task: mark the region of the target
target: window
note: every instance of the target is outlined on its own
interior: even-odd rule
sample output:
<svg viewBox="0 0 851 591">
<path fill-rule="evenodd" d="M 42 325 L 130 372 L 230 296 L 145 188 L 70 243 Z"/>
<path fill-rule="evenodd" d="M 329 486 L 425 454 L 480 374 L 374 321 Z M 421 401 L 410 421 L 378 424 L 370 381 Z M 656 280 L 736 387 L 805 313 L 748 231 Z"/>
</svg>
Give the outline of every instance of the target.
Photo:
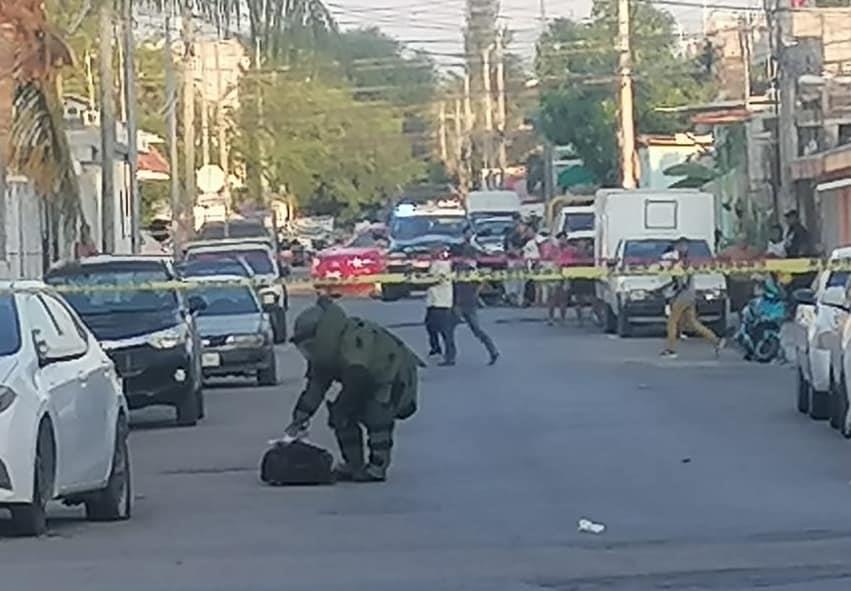
<svg viewBox="0 0 851 591">
<path fill-rule="evenodd" d="M 87 349 L 87 342 L 81 335 L 75 321 L 61 303 L 51 296 L 43 295 L 31 295 L 27 297 L 26 316 L 32 327 L 37 333 L 37 338 L 41 340 L 46 344 L 49 356 L 53 358 L 71 358 L 83 355 Z"/>
<path fill-rule="evenodd" d="M 646 229 L 658 229 L 673 230 L 677 228 L 677 201 L 651 201 L 645 202 L 644 223 Z"/>
<path fill-rule="evenodd" d="M 673 249 L 674 240 L 649 239 L 647 240 L 631 240 L 625 242 L 623 258 L 627 264 L 647 264 L 660 262 L 663 255 Z M 689 240 L 688 245 L 688 256 L 690 260 L 696 262 L 713 258 L 706 240 Z"/>
<path fill-rule="evenodd" d="M 849 272 L 831 272 L 827 281 L 826 288 L 840 287 L 844 288 L 845 287 L 849 277 Z"/>
<path fill-rule="evenodd" d="M 426 235 L 437 235 L 460 236 L 467 224 L 466 218 L 462 216 L 415 216 L 397 218 L 393 223 L 391 234 L 396 240 L 410 240 Z"/>
<path fill-rule="evenodd" d="M 187 261 L 210 261 L 231 260 L 235 257 L 243 259 L 251 268 L 256 275 L 271 275 L 276 273 L 276 271 L 272 257 L 268 251 L 263 249 L 249 249 L 240 250 L 236 249 L 227 251 L 213 252 L 190 252 L 187 256 Z"/>
<path fill-rule="evenodd" d="M 212 287 L 210 288 L 202 288 L 200 292 L 196 292 L 205 300 L 207 307 L 199 312 L 199 316 L 221 316 L 260 313 L 260 305 L 254 292 L 249 287 Z"/>
<path fill-rule="evenodd" d="M 0 294 L 0 357 L 12 355 L 20 349 L 21 343 L 21 334 L 19 321 L 14 296 L 10 293 Z"/>
<path fill-rule="evenodd" d="M 585 213 L 570 213 L 566 214 L 562 231 L 566 232 L 591 231 L 594 229 L 594 213 L 587 212 Z"/>
<path fill-rule="evenodd" d="M 70 292 L 64 297 L 78 313 L 84 316 L 92 314 L 107 314 L 149 312 L 174 309 L 179 305 L 175 290 L 162 290 L 134 289 L 133 286 L 153 282 L 165 281 L 171 278 L 163 266 L 158 269 L 119 269 L 101 268 L 83 269 L 77 274 L 66 273 L 47 277 L 47 282 L 52 285 L 70 285 L 80 287 L 94 287 L 93 291 Z M 126 285 L 127 289 L 117 288 Z"/>
</svg>

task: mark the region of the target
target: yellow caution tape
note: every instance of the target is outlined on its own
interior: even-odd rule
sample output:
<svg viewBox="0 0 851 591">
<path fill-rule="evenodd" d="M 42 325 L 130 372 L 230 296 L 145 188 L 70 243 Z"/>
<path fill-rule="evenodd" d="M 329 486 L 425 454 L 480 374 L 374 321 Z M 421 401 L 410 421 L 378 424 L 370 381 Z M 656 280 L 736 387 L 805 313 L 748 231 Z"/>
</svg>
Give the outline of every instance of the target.
<svg viewBox="0 0 851 591">
<path fill-rule="evenodd" d="M 314 290 L 329 291 L 337 287 L 370 285 L 374 286 L 399 284 L 423 286 L 448 281 L 479 283 L 484 282 L 523 281 L 553 282 L 574 279 L 603 279 L 624 276 L 650 276 L 673 277 L 697 274 L 716 274 L 728 276 L 770 274 L 777 274 L 787 282 L 792 275 L 825 271 L 851 271 L 851 260 L 795 259 L 765 259 L 761 260 L 734 262 L 711 262 L 686 266 L 665 264 L 635 265 L 620 267 L 565 267 L 560 269 L 522 270 L 473 270 L 442 275 L 425 272 L 387 273 L 340 278 L 282 279 L 278 283 L 291 290 Z M 63 293 L 141 290 L 202 290 L 210 288 L 240 285 L 256 288 L 271 287 L 273 283 L 246 278 L 223 281 L 205 280 L 201 281 L 181 280 L 115 285 L 74 285 L 72 277 L 66 277 L 69 283 L 52 286 L 55 290 Z M 13 285 L 13 289 L 25 289 L 27 284 L 23 283 L 18 287 Z"/>
</svg>

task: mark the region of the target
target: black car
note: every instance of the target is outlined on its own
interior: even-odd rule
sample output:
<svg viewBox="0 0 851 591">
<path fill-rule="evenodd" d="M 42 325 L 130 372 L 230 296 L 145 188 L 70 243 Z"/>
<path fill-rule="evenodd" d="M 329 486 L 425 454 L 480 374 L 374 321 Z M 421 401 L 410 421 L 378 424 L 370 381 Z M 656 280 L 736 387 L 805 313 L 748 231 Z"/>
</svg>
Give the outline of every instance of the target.
<svg viewBox="0 0 851 591">
<path fill-rule="evenodd" d="M 96 256 L 50 269 L 44 281 L 64 291 L 63 295 L 91 330 L 113 362 L 122 380 L 130 408 L 136 409 L 154 405 L 167 405 L 176 407 L 177 423 L 182 426 L 192 426 L 205 414 L 202 387 L 201 346 L 194 315 L 206 306 L 203 299 L 173 287 L 157 287 L 154 283 L 178 280 L 171 263 L 166 258 L 137 256 Z"/>
<path fill-rule="evenodd" d="M 391 274 L 400 273 L 406 274 L 413 273 L 427 273 L 430 268 L 434 247 L 445 247 L 451 250 L 463 243 L 463 237 L 437 234 L 420 236 L 409 240 L 395 240 L 388 251 L 386 259 L 386 272 Z M 383 301 L 393 301 L 405 297 L 416 291 L 425 289 L 424 285 L 404 283 L 382 284 L 381 294 Z"/>
</svg>

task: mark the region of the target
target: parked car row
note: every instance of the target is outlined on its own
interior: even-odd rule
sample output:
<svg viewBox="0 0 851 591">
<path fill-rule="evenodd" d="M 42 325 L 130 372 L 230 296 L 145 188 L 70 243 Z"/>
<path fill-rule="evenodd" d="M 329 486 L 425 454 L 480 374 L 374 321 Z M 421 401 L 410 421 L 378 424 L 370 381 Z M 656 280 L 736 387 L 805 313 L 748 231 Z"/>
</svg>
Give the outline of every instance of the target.
<svg viewBox="0 0 851 591">
<path fill-rule="evenodd" d="M 130 458 L 127 442 L 130 410 L 156 405 L 174 406 L 178 426 L 193 426 L 205 416 L 204 385 L 206 379 L 225 376 L 248 376 L 264 387 L 278 383 L 274 344 L 286 338 L 287 295 L 271 247 L 262 242 L 221 240 L 190 244 L 184 262 L 177 266 L 166 256 L 95 256 L 56 266 L 45 274 L 44 282 L 0 282 L 0 509 L 10 509 L 14 529 L 21 535 L 41 535 L 46 529 L 46 503 L 57 499 L 69 505 L 83 505 L 90 520 L 120 520 L 130 518 L 132 501 Z M 259 280 L 259 288 L 245 283 L 245 278 Z"/>
<path fill-rule="evenodd" d="M 851 274 L 844 271 L 823 271 L 817 275 L 811 288 L 798 289 L 792 294 L 797 303 L 793 328 L 793 336 L 797 374 L 796 385 L 798 410 L 809 415 L 813 420 L 829 420 L 831 426 L 851 439 L 851 422 L 848 411 L 851 398 L 851 318 L 848 313 L 851 308 Z M 831 260 L 851 260 L 851 247 L 842 247 L 831 252 Z"/>
</svg>

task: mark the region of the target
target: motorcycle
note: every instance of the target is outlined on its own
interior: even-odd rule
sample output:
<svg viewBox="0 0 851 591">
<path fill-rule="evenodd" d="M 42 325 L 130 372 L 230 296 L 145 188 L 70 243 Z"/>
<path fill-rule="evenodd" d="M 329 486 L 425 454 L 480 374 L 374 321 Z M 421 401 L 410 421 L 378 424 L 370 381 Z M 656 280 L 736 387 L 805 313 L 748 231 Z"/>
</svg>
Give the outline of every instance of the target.
<svg viewBox="0 0 851 591">
<path fill-rule="evenodd" d="M 791 308 L 786 292 L 774 277 L 770 277 L 757 284 L 758 295 L 751 299 L 742 311 L 740 317 L 740 325 L 735 338 L 744 351 L 744 360 L 768 363 L 780 357 L 782 353 L 781 338 L 781 327 L 790 318 Z"/>
</svg>

